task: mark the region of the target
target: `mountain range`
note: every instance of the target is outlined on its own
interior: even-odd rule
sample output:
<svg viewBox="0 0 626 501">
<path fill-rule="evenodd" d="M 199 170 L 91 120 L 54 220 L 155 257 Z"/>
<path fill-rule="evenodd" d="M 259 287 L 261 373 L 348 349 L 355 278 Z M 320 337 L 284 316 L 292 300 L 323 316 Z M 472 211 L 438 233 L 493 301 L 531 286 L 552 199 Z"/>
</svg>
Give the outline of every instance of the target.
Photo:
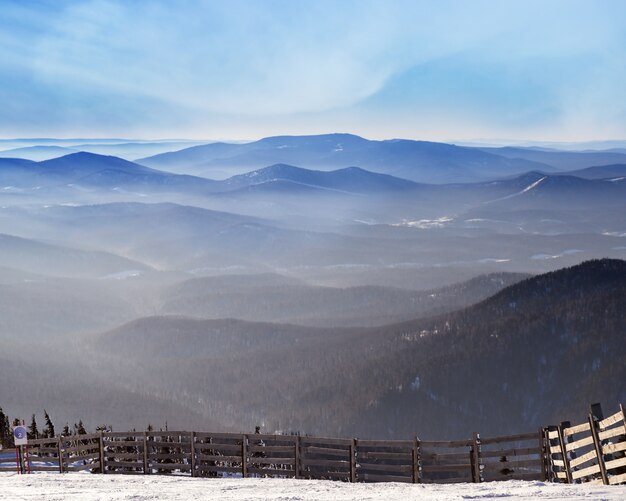
<svg viewBox="0 0 626 501">
<path fill-rule="evenodd" d="M 7 349 L 0 355 L 0 377 L 11 384 L 24 384 L 24 396 L 0 397 L 2 408 L 27 418 L 41 406 L 57 420 L 104 419 L 121 428 L 146 426 L 138 419 L 217 429 L 277 431 L 368 436 L 453 438 L 476 430 L 486 433 L 525 431 L 557 419 L 574 418 L 577 409 L 599 400 L 609 407 L 623 397 L 623 385 L 605 383 L 624 380 L 619 364 L 624 292 L 626 161 L 621 152 L 561 152 L 546 148 L 487 149 L 405 140 L 371 141 L 351 135 L 264 138 L 250 143 L 195 144 L 176 141 L 146 143 L 126 140 L 11 141 L 11 148 L 30 147 L 29 154 L 63 153 L 83 145 L 128 155 L 124 158 L 78 151 L 43 161 L 0 157 L 0 340 Z M 182 150 L 136 163 L 126 158 L 145 147 L 146 155 L 178 148 Z M 16 377 L 35 359 L 39 376 L 33 379 Z M 106 387 L 101 403 L 92 395 L 97 387 Z M 132 414 L 125 411 L 135 398 L 137 405 Z M 55 388 L 52 379 L 70 390 Z"/>
<path fill-rule="evenodd" d="M 277 163 L 293 164 L 312 169 L 328 170 L 352 166 L 400 177 L 419 182 L 463 182 L 513 174 L 536 169 L 553 170 L 550 165 L 523 159 L 510 158 L 483 151 L 475 148 L 461 147 L 450 144 L 395 139 L 382 141 L 373 141 L 349 134 L 329 134 L 316 136 L 281 136 L 265 138 L 254 142 L 241 144 L 217 143 L 202 145 L 140 159 L 139 163 L 155 168 L 215 177 L 222 173 L 239 173 Z"/>
</svg>

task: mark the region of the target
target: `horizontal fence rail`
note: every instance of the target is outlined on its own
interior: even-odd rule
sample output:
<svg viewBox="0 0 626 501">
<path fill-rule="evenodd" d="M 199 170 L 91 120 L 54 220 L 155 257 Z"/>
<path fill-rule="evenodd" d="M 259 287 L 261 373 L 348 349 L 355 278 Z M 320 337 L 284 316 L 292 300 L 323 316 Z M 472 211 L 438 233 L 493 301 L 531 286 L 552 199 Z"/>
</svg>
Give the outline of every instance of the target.
<svg viewBox="0 0 626 501">
<path fill-rule="evenodd" d="M 448 483 L 494 481 L 516 479 L 573 483 L 586 482 L 613 484 L 626 483 L 626 417 L 621 405 L 620 411 L 606 418 L 592 412 L 586 422 L 575 425 L 566 422 L 529 433 L 505 436 L 483 437 L 476 432 L 471 439 L 451 441 L 395 440 L 369 440 L 286 435 L 219 433 L 184 431 L 106 432 L 28 440 L 28 450 L 0 450 L 0 470 L 77 472 L 82 471 L 105 474 L 163 474 L 199 477 L 267 477 L 340 480 L 350 482 Z"/>
<path fill-rule="evenodd" d="M 548 468 L 550 476 L 554 481 L 566 483 L 578 483 L 585 482 L 612 485 L 626 483 L 626 417 L 624 406 L 620 404 L 620 411 L 604 419 L 600 407 L 595 405 L 586 422 L 574 425 L 569 422 L 563 422 L 558 426 L 548 427 L 544 433 Z"/>
</svg>

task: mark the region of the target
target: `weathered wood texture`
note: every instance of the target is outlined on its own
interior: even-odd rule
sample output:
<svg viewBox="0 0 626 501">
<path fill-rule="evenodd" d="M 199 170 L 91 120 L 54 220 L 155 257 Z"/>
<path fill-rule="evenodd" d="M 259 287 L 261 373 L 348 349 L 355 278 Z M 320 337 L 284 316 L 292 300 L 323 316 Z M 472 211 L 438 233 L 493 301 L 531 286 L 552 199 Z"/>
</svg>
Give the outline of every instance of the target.
<svg viewBox="0 0 626 501">
<path fill-rule="evenodd" d="M 547 446 L 547 463 L 549 468 L 548 475 L 552 481 L 572 483 L 589 482 L 608 484 L 612 485 L 626 482 L 626 416 L 622 404 L 618 412 L 604 419 L 600 404 L 594 404 L 586 422 L 574 425 L 565 422 L 556 430 L 548 429 L 545 435 Z"/>
<path fill-rule="evenodd" d="M 602 420 L 596 405 L 587 422 L 572 426 L 567 422 L 558 427 L 543 428 L 536 432 L 505 436 L 483 437 L 476 432 L 471 439 L 450 441 L 422 441 L 415 437 L 411 440 L 369 440 L 283 435 L 194 432 L 184 431 L 108 432 L 28 441 L 31 471 L 89 471 L 93 473 L 152 474 L 174 474 L 198 477 L 240 476 L 331 479 L 353 482 L 376 482 L 387 481 L 417 483 L 477 482 L 516 479 L 568 482 L 599 482 L 611 484 L 626 483 L 626 421 L 623 407 L 616 413 Z M 15 459 L 10 450 L 0 453 L 0 469 L 16 468 Z"/>
</svg>

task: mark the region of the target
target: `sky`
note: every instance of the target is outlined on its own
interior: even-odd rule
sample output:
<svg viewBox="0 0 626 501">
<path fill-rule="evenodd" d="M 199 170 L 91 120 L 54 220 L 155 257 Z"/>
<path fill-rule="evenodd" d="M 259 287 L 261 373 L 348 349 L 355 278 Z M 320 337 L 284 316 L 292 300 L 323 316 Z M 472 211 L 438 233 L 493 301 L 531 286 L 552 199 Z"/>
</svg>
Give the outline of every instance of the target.
<svg viewBox="0 0 626 501">
<path fill-rule="evenodd" d="M 474 0 L 470 1 L 370 0 L 162 0 L 140 1 L 110 0 L 0 0 L 0 137 L 111 137 L 220 139 L 253 139 L 271 135 L 349 132 L 377 139 L 397 137 L 447 141 L 495 139 L 561 141 L 626 139 L 626 0 Z"/>
</svg>

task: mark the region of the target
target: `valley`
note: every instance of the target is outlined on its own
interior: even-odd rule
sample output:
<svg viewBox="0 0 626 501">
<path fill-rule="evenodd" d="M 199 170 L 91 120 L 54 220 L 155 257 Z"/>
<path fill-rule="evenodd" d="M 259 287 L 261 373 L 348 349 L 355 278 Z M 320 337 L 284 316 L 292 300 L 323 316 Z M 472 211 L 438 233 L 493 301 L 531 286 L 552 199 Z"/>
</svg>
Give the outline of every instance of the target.
<svg viewBox="0 0 626 501">
<path fill-rule="evenodd" d="M 62 142 L 27 146 L 24 158 L 0 158 L 0 336 L 0 375 L 6 387 L 21 386 L 20 395 L 3 392 L 0 403 L 10 414 L 26 417 L 46 409 L 59 424 L 82 419 L 91 427 L 105 424 L 121 429 L 163 426 L 231 431 L 262 430 L 341 436 L 401 438 L 417 433 L 429 438 L 465 436 L 476 429 L 505 433 L 533 429 L 566 415 L 576 418 L 592 400 L 613 407 L 625 399 L 624 388 L 604 382 L 624 380 L 624 304 L 626 281 L 625 154 L 618 152 L 559 152 L 517 148 L 491 149 L 414 141 L 369 141 L 355 135 L 272 137 L 249 143 L 124 143 L 123 139 L 83 152 Z M 136 156 L 143 151 L 158 151 L 154 157 Z M 24 154 L 21 148 L 6 150 L 7 155 Z"/>
</svg>

